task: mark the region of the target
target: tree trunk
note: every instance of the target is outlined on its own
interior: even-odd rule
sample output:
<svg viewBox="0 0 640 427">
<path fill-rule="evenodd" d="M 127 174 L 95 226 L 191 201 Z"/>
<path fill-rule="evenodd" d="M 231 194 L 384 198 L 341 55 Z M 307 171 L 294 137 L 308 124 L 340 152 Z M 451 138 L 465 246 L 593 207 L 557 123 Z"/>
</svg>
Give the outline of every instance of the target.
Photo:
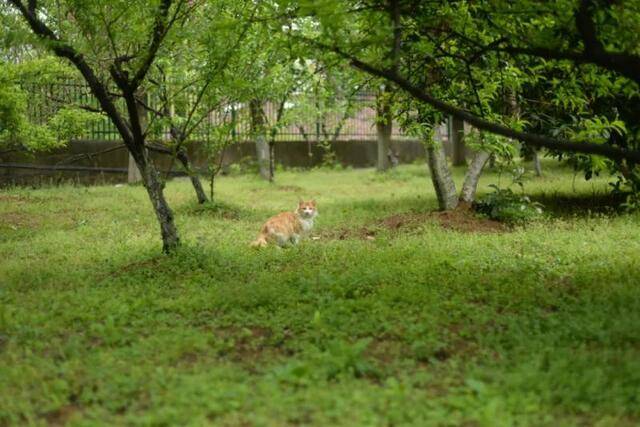
<svg viewBox="0 0 640 427">
<path fill-rule="evenodd" d="M 205 204 L 208 200 L 206 194 L 201 183 L 200 178 L 196 171 L 192 170 L 188 156 L 184 149 L 180 149 L 177 154 L 177 158 L 182 164 L 190 179 L 196 195 L 199 204 Z"/>
<path fill-rule="evenodd" d="M 489 158 L 490 154 L 484 151 L 476 151 L 467 170 L 460 195 L 460 201 L 470 204 L 474 201 L 478 183 L 483 169 Z"/>
<path fill-rule="evenodd" d="M 270 172 L 270 164 L 269 147 L 266 136 L 263 105 L 262 101 L 254 99 L 250 101 L 251 125 L 251 129 L 255 139 L 257 159 L 261 178 L 272 182 L 272 178 Z"/>
<path fill-rule="evenodd" d="M 212 170 L 211 174 L 210 175 L 210 199 L 213 203 L 214 199 L 214 193 L 215 175 L 216 175 L 215 171 Z"/>
<path fill-rule="evenodd" d="M 376 120 L 377 142 L 377 158 L 378 156 L 377 167 L 377 171 L 385 171 L 389 169 L 390 165 L 389 153 L 391 148 L 392 118 L 391 107 L 387 95 L 387 91 L 385 90 L 378 94 L 376 102 Z"/>
<path fill-rule="evenodd" d="M 273 140 L 269 142 L 269 181 L 273 183 L 275 176 L 275 140 L 274 142 Z"/>
<path fill-rule="evenodd" d="M 453 166 L 466 166 L 466 149 L 464 141 L 464 121 L 453 117 L 450 120 L 450 129 L 449 136 L 452 149 L 452 162 Z"/>
<path fill-rule="evenodd" d="M 141 173 L 137 165 L 135 160 L 131 154 L 129 154 L 128 171 L 128 184 L 137 183 L 142 181 Z M 145 129 L 148 121 L 147 110 L 138 102 L 136 111 L 138 115 L 138 119 L 142 128 Z M 146 98 L 146 94 L 142 93 L 141 92 L 140 97 L 144 99 Z"/>
<path fill-rule="evenodd" d="M 147 60 L 136 72 L 133 79 L 129 79 L 127 73 L 122 73 L 115 61 L 110 68 L 110 74 L 121 91 L 127 107 L 128 123 L 117 108 L 107 89 L 106 84 L 101 81 L 82 55 L 72 46 L 58 39 L 54 32 L 48 28 L 46 23 L 40 20 L 40 14 L 34 12 L 35 8 L 35 2 L 29 2 L 29 9 L 21 2 L 13 2 L 28 23 L 34 33 L 48 41 L 50 48 L 58 57 L 68 59 L 77 69 L 86 81 L 105 114 L 109 117 L 122 137 L 124 143 L 137 164 L 144 184 L 161 227 L 164 252 L 170 252 L 179 245 L 179 239 L 172 212 L 163 196 L 163 185 L 156 169 L 149 157 L 145 144 L 145 137 L 141 124 L 141 119 L 137 109 L 134 93 L 140 86 L 156 56 L 157 50 L 164 37 L 161 30 L 165 30 L 166 20 L 169 9 L 163 1 L 156 23 L 154 34 L 154 42 L 149 49 Z"/>
<path fill-rule="evenodd" d="M 437 141 L 431 141 L 427 143 L 426 149 L 427 157 L 431 178 L 438 201 L 440 210 L 450 210 L 455 209 L 458 203 L 458 198 L 456 189 L 446 157 L 444 149 L 441 142 Z"/>
<path fill-rule="evenodd" d="M 136 153 L 136 162 L 141 173 L 142 179 L 160 226 L 163 245 L 163 252 L 167 253 L 171 252 L 179 246 L 180 241 L 174 220 L 173 214 L 164 196 L 163 191 L 164 185 L 161 180 L 158 172 L 148 154 L 146 148 L 142 148 L 142 152 Z"/>
<path fill-rule="evenodd" d="M 542 176 L 542 172 L 540 158 L 539 154 L 537 150 L 533 150 L 533 156 L 534 168 L 536 176 L 540 177 Z"/>
<path fill-rule="evenodd" d="M 130 153 L 128 157 L 129 158 L 128 163 L 128 171 L 127 182 L 131 184 L 140 182 L 142 179 L 140 171 L 132 155 Z"/>
</svg>

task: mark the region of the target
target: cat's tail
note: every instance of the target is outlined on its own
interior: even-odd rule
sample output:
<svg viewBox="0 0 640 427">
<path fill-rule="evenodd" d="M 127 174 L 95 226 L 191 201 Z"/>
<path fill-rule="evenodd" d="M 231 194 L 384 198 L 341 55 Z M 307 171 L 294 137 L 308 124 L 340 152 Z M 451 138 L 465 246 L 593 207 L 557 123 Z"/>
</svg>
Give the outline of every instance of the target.
<svg viewBox="0 0 640 427">
<path fill-rule="evenodd" d="M 266 247 L 268 245 L 267 236 L 265 233 L 260 233 L 256 239 L 252 242 L 250 244 L 251 247 L 256 248 Z"/>
</svg>

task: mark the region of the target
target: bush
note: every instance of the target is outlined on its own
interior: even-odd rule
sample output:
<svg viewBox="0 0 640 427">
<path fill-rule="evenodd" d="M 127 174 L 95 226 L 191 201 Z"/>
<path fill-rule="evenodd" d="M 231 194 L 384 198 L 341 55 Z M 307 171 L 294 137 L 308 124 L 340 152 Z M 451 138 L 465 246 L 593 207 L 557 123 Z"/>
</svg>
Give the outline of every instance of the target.
<svg viewBox="0 0 640 427">
<path fill-rule="evenodd" d="M 610 184 L 613 188 L 612 193 L 615 195 L 620 195 L 624 197 L 625 201 L 621 204 L 621 208 L 628 213 L 640 211 L 640 172 L 636 170 L 627 178 L 619 177 L 618 182 Z"/>
<path fill-rule="evenodd" d="M 495 190 L 473 204 L 476 211 L 495 220 L 508 223 L 523 223 L 528 222 L 537 218 L 542 214 L 542 206 L 540 203 L 531 201 L 526 195 L 518 195 L 509 188 L 502 189 L 495 185 L 489 185 Z"/>
</svg>

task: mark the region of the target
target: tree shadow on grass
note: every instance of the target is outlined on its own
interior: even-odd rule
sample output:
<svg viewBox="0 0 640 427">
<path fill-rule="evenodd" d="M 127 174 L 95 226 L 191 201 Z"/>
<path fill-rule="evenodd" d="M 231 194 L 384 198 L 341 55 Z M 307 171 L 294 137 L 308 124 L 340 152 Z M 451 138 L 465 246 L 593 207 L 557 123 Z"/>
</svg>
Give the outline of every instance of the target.
<svg viewBox="0 0 640 427">
<path fill-rule="evenodd" d="M 622 211 L 620 206 L 625 200 L 626 195 L 620 194 L 599 192 L 590 194 L 573 194 L 543 193 L 531 196 L 532 200 L 541 203 L 545 212 L 555 217 L 563 218 L 572 217 L 587 217 L 595 215 L 619 215 Z"/>
<path fill-rule="evenodd" d="M 182 244 L 174 253 L 167 255 L 155 250 L 142 250 L 130 253 L 131 256 L 118 262 L 98 277 L 100 283 L 117 282 L 141 283 L 151 281 L 157 284 L 164 283 L 169 285 L 177 281 L 189 279 L 198 276 L 219 278 L 228 273 L 242 271 L 246 264 L 236 253 L 232 254 L 195 244 Z"/>
<path fill-rule="evenodd" d="M 378 217 L 398 213 L 412 212 L 413 213 L 423 213 L 437 210 L 437 203 L 434 196 L 418 194 L 414 196 L 398 197 L 383 200 L 369 199 L 354 201 L 338 201 L 324 205 L 320 204 L 318 209 L 327 211 L 329 209 L 342 212 L 351 212 L 353 216 Z"/>
<path fill-rule="evenodd" d="M 177 215 L 198 216 L 205 216 L 218 219 L 236 220 L 250 215 L 249 211 L 240 206 L 226 202 L 216 201 L 211 201 L 201 204 L 191 200 L 190 202 L 179 206 L 174 209 Z"/>
</svg>

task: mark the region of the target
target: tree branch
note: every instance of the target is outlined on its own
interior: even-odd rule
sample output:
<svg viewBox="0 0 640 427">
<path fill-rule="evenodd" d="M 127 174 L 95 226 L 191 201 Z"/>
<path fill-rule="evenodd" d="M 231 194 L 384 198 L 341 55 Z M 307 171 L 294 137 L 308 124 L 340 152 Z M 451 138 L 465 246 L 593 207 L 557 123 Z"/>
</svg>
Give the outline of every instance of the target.
<svg viewBox="0 0 640 427">
<path fill-rule="evenodd" d="M 154 61 L 161 44 L 169 29 L 177 17 L 178 11 L 175 12 L 174 16 L 170 22 L 167 22 L 169 11 L 172 4 L 172 0 L 162 0 L 160 4 L 153 29 L 148 51 L 141 65 L 130 82 L 130 86 L 134 91 L 138 88 L 145 77 Z M 181 5 L 182 1 L 178 4 Z"/>
<path fill-rule="evenodd" d="M 35 0 L 30 0 L 30 7 L 28 8 L 19 0 L 8 0 L 18 11 L 26 21 L 34 33 L 41 38 L 49 42 L 49 48 L 59 57 L 69 60 L 78 70 L 83 76 L 104 112 L 110 117 L 118 130 L 127 146 L 133 147 L 133 136 L 130 129 L 117 110 L 116 106 L 112 101 L 106 88 L 98 79 L 93 70 L 87 63 L 82 54 L 78 53 L 72 46 L 62 40 L 44 23 L 38 18 L 35 12 L 36 4 Z"/>
<path fill-rule="evenodd" d="M 336 47 L 327 45 L 311 39 L 300 37 L 304 40 L 322 49 L 332 51 L 346 59 L 356 68 L 375 76 L 383 78 L 396 84 L 415 98 L 428 104 L 440 111 L 465 121 L 479 129 L 521 141 L 535 147 L 545 148 L 553 150 L 575 152 L 605 156 L 612 159 L 620 160 L 624 159 L 640 163 L 640 151 L 634 151 L 586 141 L 573 141 L 549 137 L 542 135 L 518 131 L 497 123 L 483 119 L 465 110 L 443 101 L 435 97 L 428 92 L 417 87 L 407 80 L 389 70 L 381 69 L 362 61 L 356 57 Z"/>
</svg>

